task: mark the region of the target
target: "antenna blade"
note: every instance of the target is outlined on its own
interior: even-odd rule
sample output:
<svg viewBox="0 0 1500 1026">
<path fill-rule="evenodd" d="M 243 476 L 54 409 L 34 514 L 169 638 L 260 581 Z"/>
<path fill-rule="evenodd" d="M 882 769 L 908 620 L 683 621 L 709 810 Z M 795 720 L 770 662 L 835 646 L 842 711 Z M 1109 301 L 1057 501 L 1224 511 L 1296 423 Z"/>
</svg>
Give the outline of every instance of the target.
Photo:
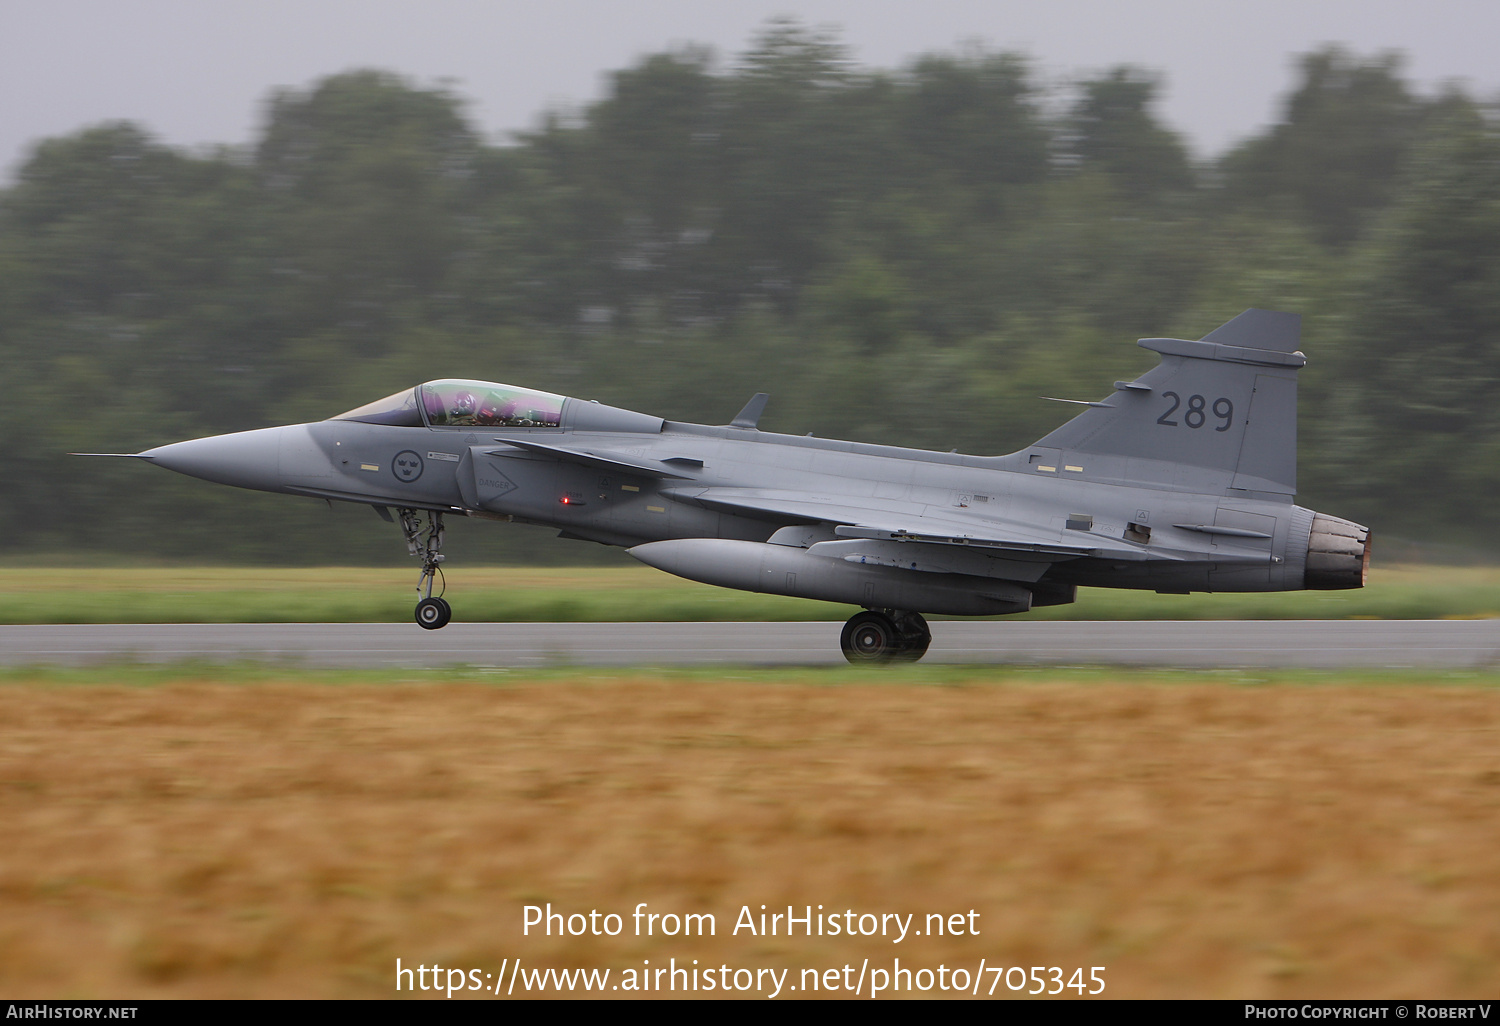
<svg viewBox="0 0 1500 1026">
<path fill-rule="evenodd" d="M 754 395 L 730 423 L 730 426 L 749 429 L 757 429 L 758 422 L 763 412 L 769 398 L 769 394 L 761 392 Z"/>
</svg>

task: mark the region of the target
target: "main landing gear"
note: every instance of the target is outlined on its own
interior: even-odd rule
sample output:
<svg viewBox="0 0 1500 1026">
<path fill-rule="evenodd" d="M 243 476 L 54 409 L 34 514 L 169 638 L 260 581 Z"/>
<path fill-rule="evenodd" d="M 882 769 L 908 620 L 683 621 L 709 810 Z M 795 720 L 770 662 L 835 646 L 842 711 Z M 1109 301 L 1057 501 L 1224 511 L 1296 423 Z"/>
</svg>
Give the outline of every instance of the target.
<svg viewBox="0 0 1500 1026">
<path fill-rule="evenodd" d="M 931 641 L 931 632 L 925 620 L 919 613 L 893 610 L 867 610 L 849 618 L 841 633 L 841 646 L 847 661 L 856 664 L 873 664 L 897 661 L 912 662 L 919 660 L 926 653 Z"/>
<path fill-rule="evenodd" d="M 415 620 L 421 627 L 431 630 L 442 628 L 450 622 L 452 614 L 451 605 L 439 595 L 432 595 L 434 581 L 444 583 L 440 566 L 445 558 L 441 553 L 444 534 L 443 516 L 441 512 L 429 512 L 429 524 L 424 530 L 420 513 L 414 509 L 404 508 L 398 510 L 400 524 L 411 554 L 422 560 L 422 570 L 417 590 L 422 597 L 415 607 Z"/>
</svg>

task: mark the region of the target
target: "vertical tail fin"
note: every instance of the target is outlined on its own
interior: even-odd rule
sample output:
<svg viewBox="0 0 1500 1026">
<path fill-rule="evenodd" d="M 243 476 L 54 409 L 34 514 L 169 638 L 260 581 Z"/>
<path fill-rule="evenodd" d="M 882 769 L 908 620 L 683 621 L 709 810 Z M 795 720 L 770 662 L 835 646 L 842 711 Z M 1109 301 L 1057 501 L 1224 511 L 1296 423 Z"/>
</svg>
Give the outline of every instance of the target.
<svg viewBox="0 0 1500 1026">
<path fill-rule="evenodd" d="M 1140 339 L 1138 345 L 1161 354 L 1161 363 L 1132 382 L 1116 382 L 1116 393 L 1038 441 L 1032 449 L 1052 449 L 1087 457 L 1103 476 L 1207 485 L 1214 476 L 1227 475 L 1226 487 L 1291 495 L 1296 491 L 1296 371 L 1307 362 L 1300 351 L 1300 316 L 1251 308 L 1198 340 Z M 1110 457 L 1145 462 L 1109 469 Z"/>
</svg>

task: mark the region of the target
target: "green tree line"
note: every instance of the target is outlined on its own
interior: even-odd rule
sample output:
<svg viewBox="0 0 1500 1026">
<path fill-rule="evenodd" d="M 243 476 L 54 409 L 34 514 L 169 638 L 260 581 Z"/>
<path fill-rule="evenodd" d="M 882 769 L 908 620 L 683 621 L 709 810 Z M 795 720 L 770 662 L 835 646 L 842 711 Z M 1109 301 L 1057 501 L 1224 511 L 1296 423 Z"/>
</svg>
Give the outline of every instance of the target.
<svg viewBox="0 0 1500 1026">
<path fill-rule="evenodd" d="M 189 558 L 307 562 L 402 558 L 398 536 L 367 512 L 219 488 L 129 463 L 68 459 L 66 451 L 129 452 L 185 437 L 326 417 L 427 378 L 457 376 L 513 382 L 691 421 L 724 423 L 755 390 L 773 394 L 763 428 L 979 453 L 1007 453 L 1046 433 L 1068 414 L 1039 394 L 1093 399 L 1154 360 L 1130 343 L 1139 336 L 1197 337 L 1251 305 L 1305 315 L 1300 501 L 1413 540 L 1493 547 L 1491 503 L 1500 475 L 1500 141 L 1494 108 L 1456 89 L 1423 97 L 1403 77 L 1400 59 L 1328 48 L 1306 55 L 1276 124 L 1205 164 L 1154 113 L 1160 79 L 1128 65 L 1068 86 L 1044 86 L 1025 55 L 976 49 L 924 56 L 895 71 L 858 67 L 835 37 L 785 21 L 769 23 L 742 54 L 726 60 L 694 47 L 649 56 L 611 76 L 603 99 L 576 112 L 555 112 L 503 145 L 482 138 L 457 94 L 370 69 L 275 93 L 254 146 L 190 153 L 162 145 L 141 125 L 114 122 L 41 143 L 0 198 L 0 435 L 9 458 L 0 550 L 12 557 Z M 587 559 L 591 546 L 540 544 L 535 532 L 459 529 L 459 549 L 487 559 Z"/>
</svg>

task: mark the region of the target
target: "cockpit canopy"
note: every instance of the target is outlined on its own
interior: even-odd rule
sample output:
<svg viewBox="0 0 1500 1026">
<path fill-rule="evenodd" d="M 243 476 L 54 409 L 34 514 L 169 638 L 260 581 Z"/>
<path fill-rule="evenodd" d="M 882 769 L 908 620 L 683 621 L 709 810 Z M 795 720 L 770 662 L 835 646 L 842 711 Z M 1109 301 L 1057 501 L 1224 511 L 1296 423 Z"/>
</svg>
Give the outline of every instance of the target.
<svg viewBox="0 0 1500 1026">
<path fill-rule="evenodd" d="M 455 427 L 560 428 L 564 396 L 497 383 L 457 379 L 444 379 L 428 382 L 331 418 L 392 426 L 427 427 Z"/>
</svg>

